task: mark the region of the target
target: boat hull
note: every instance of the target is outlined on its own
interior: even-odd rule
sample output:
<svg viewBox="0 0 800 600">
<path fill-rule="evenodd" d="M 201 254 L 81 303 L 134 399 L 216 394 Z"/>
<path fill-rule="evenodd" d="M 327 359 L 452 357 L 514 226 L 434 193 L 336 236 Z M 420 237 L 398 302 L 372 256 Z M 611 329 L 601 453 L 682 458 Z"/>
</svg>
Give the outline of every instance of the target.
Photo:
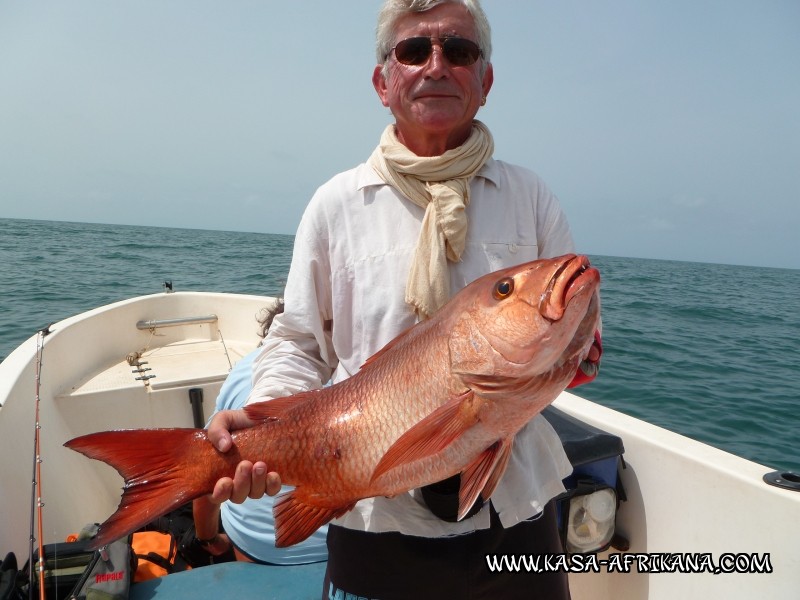
<svg viewBox="0 0 800 600">
<path fill-rule="evenodd" d="M 274 298 L 228 294 L 181 292 L 144 296 L 105 306 L 54 324 L 44 340 L 40 390 L 41 479 L 44 543 L 61 541 L 87 524 L 104 520 L 118 505 L 123 479 L 112 469 L 62 447 L 65 441 L 80 435 L 108 429 L 151 427 L 192 427 L 194 422 L 189 389 L 203 390 L 202 419 L 212 414 L 215 398 L 232 364 L 259 344 L 257 317 L 261 310 L 275 303 Z M 5 522 L 0 530 L 0 550 L 27 557 L 29 548 L 35 412 L 36 339 L 33 335 L 0 364 L 0 441 L 15 452 L 0 452 L 0 470 L 3 480 L 0 490 L 0 514 Z M 136 328 L 140 321 L 217 315 L 214 322 L 188 324 L 149 330 Z M 127 356 L 138 353 L 140 366 L 128 364 Z"/>
<path fill-rule="evenodd" d="M 626 558 L 613 549 L 600 555 L 606 561 L 616 552 L 616 564 L 628 564 L 629 572 L 610 572 L 603 566 L 600 573 L 571 574 L 573 598 L 613 598 L 622 600 L 692 598 L 752 599 L 761 597 L 791 599 L 800 598 L 800 492 L 781 489 L 764 483 L 763 476 L 772 469 L 564 392 L 552 406 L 623 439 L 625 450 L 625 468 L 619 472 L 628 498 L 620 507 L 617 518 L 617 531 L 631 542 Z M 666 572 L 694 562 L 699 571 Z M 764 571 L 752 572 L 713 573 L 718 566 L 721 570 Z M 651 572 L 639 572 L 640 565 Z"/>
</svg>

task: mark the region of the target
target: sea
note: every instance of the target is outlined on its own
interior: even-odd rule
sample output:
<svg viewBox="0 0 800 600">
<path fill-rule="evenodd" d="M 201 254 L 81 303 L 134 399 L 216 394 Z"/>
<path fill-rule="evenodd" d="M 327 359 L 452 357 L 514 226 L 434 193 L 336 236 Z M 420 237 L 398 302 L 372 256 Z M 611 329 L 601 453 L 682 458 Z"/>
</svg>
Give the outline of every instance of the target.
<svg viewBox="0 0 800 600">
<path fill-rule="evenodd" d="M 589 256 L 601 273 L 604 353 L 598 379 L 576 390 L 579 395 L 614 409 L 779 470 L 800 473 L 800 270 L 601 256 Z M 48 324 L 101 305 L 138 295 L 159 293 L 169 281 L 175 291 L 199 290 L 271 295 L 281 295 L 291 260 L 293 236 L 268 234 L 27 220 L 0 219 L 0 361 L 10 354 L 16 346 Z"/>
</svg>

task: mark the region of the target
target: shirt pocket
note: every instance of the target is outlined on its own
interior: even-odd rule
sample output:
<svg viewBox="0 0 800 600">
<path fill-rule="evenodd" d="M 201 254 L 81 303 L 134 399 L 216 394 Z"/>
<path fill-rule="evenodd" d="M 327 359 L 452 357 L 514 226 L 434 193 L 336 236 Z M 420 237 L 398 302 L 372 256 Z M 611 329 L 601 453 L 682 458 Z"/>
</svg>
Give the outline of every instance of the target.
<svg viewBox="0 0 800 600">
<path fill-rule="evenodd" d="M 535 260 L 538 258 L 538 245 L 533 244 L 484 242 L 479 245 L 478 250 L 486 264 L 486 272 L 490 272 Z"/>
</svg>

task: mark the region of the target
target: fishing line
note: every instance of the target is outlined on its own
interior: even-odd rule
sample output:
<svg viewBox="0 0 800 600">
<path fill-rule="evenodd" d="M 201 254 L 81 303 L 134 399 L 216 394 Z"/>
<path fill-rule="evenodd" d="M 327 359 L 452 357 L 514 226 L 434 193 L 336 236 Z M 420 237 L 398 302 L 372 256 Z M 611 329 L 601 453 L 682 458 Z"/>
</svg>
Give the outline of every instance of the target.
<svg viewBox="0 0 800 600">
<path fill-rule="evenodd" d="M 229 373 L 233 368 L 233 364 L 230 358 L 228 351 L 227 346 L 223 337 L 221 330 L 218 329 L 218 334 L 224 350 L 227 361 L 229 365 Z"/>
<path fill-rule="evenodd" d="M 51 333 L 50 324 L 37 333 L 37 340 L 35 364 L 35 412 L 34 445 L 30 526 L 29 570 L 28 574 L 29 580 L 29 599 L 32 599 L 34 575 L 34 544 L 38 541 L 38 566 L 39 596 L 41 600 L 45 600 L 45 591 L 44 578 L 45 564 L 43 535 L 42 508 L 44 504 L 42 500 L 40 441 L 40 395 L 41 373 L 43 358 L 44 337 Z M 34 536 L 34 522 L 38 524 L 37 537 Z"/>
</svg>

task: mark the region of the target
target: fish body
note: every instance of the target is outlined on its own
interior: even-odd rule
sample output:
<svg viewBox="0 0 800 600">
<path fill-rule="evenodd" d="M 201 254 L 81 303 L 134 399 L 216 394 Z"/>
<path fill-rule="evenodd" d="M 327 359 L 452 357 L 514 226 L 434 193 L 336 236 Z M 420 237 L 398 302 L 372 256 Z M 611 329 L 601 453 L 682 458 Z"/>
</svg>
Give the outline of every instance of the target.
<svg viewBox="0 0 800 600">
<path fill-rule="evenodd" d="M 369 359 L 356 375 L 333 386 L 247 406 L 246 413 L 258 424 L 232 433 L 234 445 L 228 453 L 217 452 L 202 429 L 123 430 L 91 434 L 69 441 L 65 446 L 113 465 L 126 480 L 119 508 L 101 527 L 94 545 L 99 546 L 125 535 L 183 503 L 211 492 L 218 478 L 232 475 L 240 460 L 262 460 L 295 490 L 278 498 L 274 506 L 276 546 L 287 546 L 302 541 L 319 527 L 350 510 L 360 498 L 391 496 L 462 473 L 458 516 L 462 519 L 479 495 L 488 500 L 506 468 L 514 435 L 567 386 L 590 347 L 599 323 L 599 274 L 583 256 L 570 255 L 539 260 L 488 274 L 465 287 L 431 318 L 410 328 Z"/>
</svg>

